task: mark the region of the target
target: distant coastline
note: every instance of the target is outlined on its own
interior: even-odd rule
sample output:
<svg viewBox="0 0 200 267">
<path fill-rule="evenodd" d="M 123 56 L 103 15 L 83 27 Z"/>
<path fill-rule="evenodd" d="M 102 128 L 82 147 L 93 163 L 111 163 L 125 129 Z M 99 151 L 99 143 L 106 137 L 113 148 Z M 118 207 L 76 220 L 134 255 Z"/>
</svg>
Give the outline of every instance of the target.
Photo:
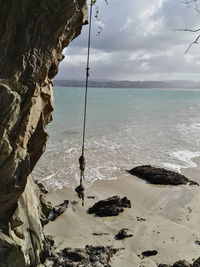
<svg viewBox="0 0 200 267">
<path fill-rule="evenodd" d="M 124 80 L 124 81 L 103 80 L 93 80 L 91 79 L 89 83 L 89 87 L 100 88 L 132 88 L 151 89 L 155 88 L 166 89 L 174 89 L 172 88 L 181 89 L 200 89 L 200 82 L 195 81 L 183 80 L 177 80 L 157 81 L 128 81 Z M 68 87 L 83 87 L 85 86 L 85 82 L 86 81 L 77 79 L 78 80 L 72 79 L 68 79 L 70 80 L 54 80 L 54 84 L 55 86 Z"/>
</svg>

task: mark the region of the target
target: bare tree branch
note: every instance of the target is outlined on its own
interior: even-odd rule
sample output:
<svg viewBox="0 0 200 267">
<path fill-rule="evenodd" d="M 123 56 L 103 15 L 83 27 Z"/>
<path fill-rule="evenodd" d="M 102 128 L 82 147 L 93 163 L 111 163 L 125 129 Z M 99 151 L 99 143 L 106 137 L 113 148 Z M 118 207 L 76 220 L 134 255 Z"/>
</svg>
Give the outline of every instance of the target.
<svg viewBox="0 0 200 267">
<path fill-rule="evenodd" d="M 189 8 L 193 6 L 195 6 L 196 11 L 199 13 L 200 13 L 199 5 L 198 2 L 199 4 L 198 0 L 184 0 L 186 1 L 182 1 L 182 3 L 187 5 L 188 8 L 189 6 Z"/>
<path fill-rule="evenodd" d="M 193 6 L 197 13 L 200 13 L 199 2 L 199 0 L 185 0 L 180 3 L 186 4 L 188 8 L 191 8 Z M 195 33 L 200 32 L 200 28 L 196 29 L 190 29 L 184 28 L 186 29 L 174 29 L 174 31 L 182 31 Z M 198 44 L 198 42 L 200 38 L 200 34 L 199 34 L 194 41 L 190 44 L 185 52 L 186 55 L 187 53 L 194 44 Z"/>
<path fill-rule="evenodd" d="M 186 55 L 187 53 L 194 44 L 198 44 L 198 40 L 200 39 L 200 35 L 199 34 L 195 41 L 191 43 L 185 52 Z"/>
<path fill-rule="evenodd" d="M 186 29 L 175 29 L 172 31 L 182 31 L 193 32 L 194 33 L 200 31 L 200 27 L 199 29 L 195 29 L 195 30 L 184 28 Z"/>
</svg>

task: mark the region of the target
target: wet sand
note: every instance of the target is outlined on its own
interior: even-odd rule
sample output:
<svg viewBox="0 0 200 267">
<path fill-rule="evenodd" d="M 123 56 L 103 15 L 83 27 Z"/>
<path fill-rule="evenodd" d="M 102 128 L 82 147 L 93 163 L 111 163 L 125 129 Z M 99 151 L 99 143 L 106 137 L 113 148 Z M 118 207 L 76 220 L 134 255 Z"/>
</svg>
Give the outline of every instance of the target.
<svg viewBox="0 0 200 267">
<path fill-rule="evenodd" d="M 191 262 L 200 256 L 200 246 L 194 241 L 200 241 L 200 187 L 196 186 L 156 186 L 149 184 L 134 176 L 125 174 L 117 180 L 101 181 L 95 181 L 90 188 L 86 189 L 86 196 L 95 196 L 95 199 L 85 199 L 85 205 L 83 208 L 80 201 L 73 190 L 68 188 L 49 193 L 48 198 L 54 205 L 59 204 L 67 198 L 70 202 L 69 208 L 55 221 L 48 224 L 45 228 L 46 234 L 52 234 L 59 248 L 69 247 L 78 248 L 87 245 L 99 245 L 119 247 L 125 249 L 120 251 L 112 259 L 112 266 L 117 267 L 128 267 L 132 266 L 137 267 L 141 266 L 146 267 L 156 266 L 160 263 L 164 263 L 171 264 L 178 260 L 184 259 Z M 114 195 L 125 196 L 131 200 L 132 205 L 132 209 L 126 209 L 123 213 L 116 217 L 101 218 L 87 214 L 87 209 L 97 201 Z M 198 175 L 200 170 L 198 167 L 190 169 L 183 169 L 182 173 L 190 179 L 200 182 L 200 178 Z M 128 228 L 133 235 L 133 237 L 118 241 L 113 238 L 122 228 Z M 146 250 L 158 250 L 158 255 L 142 259 L 139 255 Z M 92 233 L 106 233 L 106 235 L 97 236 Z M 199 167 L 200 159 L 195 159 Z M 74 204 L 75 200 L 79 204 Z"/>
</svg>

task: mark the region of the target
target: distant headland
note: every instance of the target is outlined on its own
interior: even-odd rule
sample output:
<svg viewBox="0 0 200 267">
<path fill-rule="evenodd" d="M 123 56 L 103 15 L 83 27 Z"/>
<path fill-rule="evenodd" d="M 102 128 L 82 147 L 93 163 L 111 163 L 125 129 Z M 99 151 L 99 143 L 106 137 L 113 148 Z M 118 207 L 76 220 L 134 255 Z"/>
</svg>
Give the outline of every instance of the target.
<svg viewBox="0 0 200 267">
<path fill-rule="evenodd" d="M 200 81 L 180 80 L 176 80 L 156 81 L 132 81 L 124 80 L 120 81 L 110 80 L 97 80 L 91 79 L 89 82 L 89 87 L 102 88 L 136 88 L 151 89 L 156 88 L 165 89 L 169 88 L 186 89 L 200 89 Z M 76 87 L 83 87 L 85 86 L 85 82 L 84 80 L 76 79 L 78 80 L 72 79 L 68 79 L 70 80 L 54 80 L 54 84 L 57 86 Z"/>
</svg>

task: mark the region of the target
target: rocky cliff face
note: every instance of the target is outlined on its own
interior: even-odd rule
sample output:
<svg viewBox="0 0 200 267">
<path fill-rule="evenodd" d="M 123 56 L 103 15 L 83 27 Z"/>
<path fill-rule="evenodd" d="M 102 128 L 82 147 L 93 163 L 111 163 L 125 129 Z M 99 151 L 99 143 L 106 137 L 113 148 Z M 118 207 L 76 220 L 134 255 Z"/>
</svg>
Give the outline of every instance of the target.
<svg viewBox="0 0 200 267">
<path fill-rule="evenodd" d="M 63 59 L 62 51 L 80 32 L 82 26 L 85 22 L 86 7 L 85 0 L 21 0 L 17 1 L 9 0 L 0 0 L 0 106 L 0 220 L 0 266 L 38 266 L 40 262 L 40 255 L 44 248 L 45 238 L 42 233 L 40 192 L 30 176 L 32 170 L 43 152 L 47 138 L 44 128 L 51 119 L 51 113 L 53 109 L 52 96 L 52 78 L 57 74 L 59 62 Z"/>
</svg>

